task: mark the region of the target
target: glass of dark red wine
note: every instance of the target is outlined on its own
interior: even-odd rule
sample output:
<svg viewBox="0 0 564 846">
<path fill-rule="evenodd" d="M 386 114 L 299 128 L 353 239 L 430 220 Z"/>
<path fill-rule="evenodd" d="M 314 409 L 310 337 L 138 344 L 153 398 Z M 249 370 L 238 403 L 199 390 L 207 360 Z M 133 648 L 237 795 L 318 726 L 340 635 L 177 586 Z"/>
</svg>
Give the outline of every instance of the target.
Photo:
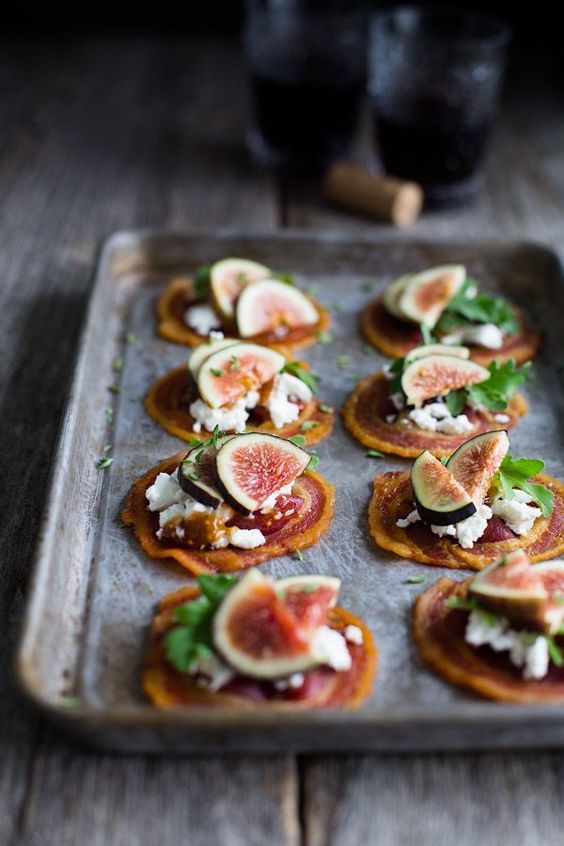
<svg viewBox="0 0 564 846">
<path fill-rule="evenodd" d="M 248 135 L 248 145 L 255 162 L 273 167 L 319 169 L 346 152 L 353 138 L 366 85 L 366 45 L 367 23 L 365 15 L 348 2 L 333 0 L 248 0 L 244 43 L 250 78 L 252 105 L 251 125 Z"/>
<path fill-rule="evenodd" d="M 430 205 L 452 204 L 472 199 L 479 189 L 482 162 L 497 110 L 499 91 L 505 64 L 506 49 L 510 39 L 509 29 L 504 23 L 480 13 L 473 13 L 452 7 L 425 7 L 400 6 L 375 13 L 371 27 L 369 53 L 369 87 L 378 153 L 383 169 L 390 175 L 418 181 L 424 189 L 426 202 Z"/>
</svg>

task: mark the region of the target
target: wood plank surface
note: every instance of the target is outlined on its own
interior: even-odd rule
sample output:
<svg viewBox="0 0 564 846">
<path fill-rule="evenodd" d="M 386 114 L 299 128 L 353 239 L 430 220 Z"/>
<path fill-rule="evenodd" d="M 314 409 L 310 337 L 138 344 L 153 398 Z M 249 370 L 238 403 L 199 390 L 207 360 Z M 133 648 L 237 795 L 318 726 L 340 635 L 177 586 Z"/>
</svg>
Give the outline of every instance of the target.
<svg viewBox="0 0 564 846">
<path fill-rule="evenodd" d="M 514 843 L 551 845 L 561 842 L 563 753 L 476 756 L 331 756 L 324 758 L 281 756 L 171 760 L 106 756 L 72 749 L 38 723 L 14 696 L 9 679 L 9 665 L 51 458 L 85 305 L 96 245 L 115 229 L 153 225 L 193 228 L 228 226 L 271 229 L 281 225 L 382 232 L 388 228 L 324 206 L 316 183 L 303 179 L 283 183 L 248 167 L 243 150 L 243 74 L 236 47 L 218 43 L 144 40 L 95 42 L 69 40 L 59 43 L 4 43 L 0 57 L 0 405 L 3 417 L 4 453 L 0 508 L 0 844 L 123 845 L 138 844 L 355 844 Z M 457 212 L 427 214 L 410 230 L 393 237 L 527 237 L 556 242 L 562 235 L 564 203 L 564 119 L 555 90 L 520 75 L 509 99 L 488 164 L 486 186 L 477 206 Z M 366 132 L 356 154 L 365 161 L 371 152 Z"/>
</svg>

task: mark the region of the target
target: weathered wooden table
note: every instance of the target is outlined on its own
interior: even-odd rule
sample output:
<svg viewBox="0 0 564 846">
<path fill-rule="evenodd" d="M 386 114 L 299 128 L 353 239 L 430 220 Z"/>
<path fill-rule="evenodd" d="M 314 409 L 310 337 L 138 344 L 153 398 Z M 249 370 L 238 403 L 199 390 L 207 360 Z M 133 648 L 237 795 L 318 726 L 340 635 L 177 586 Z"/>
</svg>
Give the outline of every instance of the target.
<svg viewBox="0 0 564 846">
<path fill-rule="evenodd" d="M 307 227 L 391 234 L 381 226 L 326 208 L 314 181 L 286 181 L 250 170 L 242 150 L 244 77 L 236 48 L 215 43 L 154 41 L 92 43 L 69 41 L 58 44 L 33 43 L 3 44 L 0 56 L 0 294 L 3 448 L 0 520 L 0 843 L 69 846 L 171 844 L 380 844 L 562 844 L 564 753 L 386 756 L 153 759 L 114 757 L 72 749 L 35 720 L 11 695 L 8 678 L 11 653 L 26 586 L 26 577 L 97 244 L 115 229 L 153 225 L 195 229 L 227 225 L 252 228 Z M 526 61 L 511 90 L 489 161 L 485 189 L 477 205 L 466 210 L 425 215 L 410 231 L 392 237 L 493 237 L 537 239 L 557 245 L 564 234 L 564 115 L 555 85 L 531 72 L 534 63 Z M 368 141 L 357 150 L 360 159 L 369 157 Z"/>
</svg>

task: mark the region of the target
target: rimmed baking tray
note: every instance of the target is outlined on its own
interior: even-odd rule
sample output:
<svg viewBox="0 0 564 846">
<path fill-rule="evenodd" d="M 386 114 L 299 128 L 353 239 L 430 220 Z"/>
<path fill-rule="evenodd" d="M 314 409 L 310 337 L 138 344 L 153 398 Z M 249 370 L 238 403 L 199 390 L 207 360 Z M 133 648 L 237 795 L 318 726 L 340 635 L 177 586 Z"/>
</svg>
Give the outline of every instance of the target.
<svg viewBox="0 0 564 846">
<path fill-rule="evenodd" d="M 410 637 L 410 606 L 418 593 L 448 571 L 398 560 L 375 547 L 368 537 L 366 511 L 373 474 L 407 464 L 400 459 L 370 460 L 337 422 L 333 436 L 318 447 L 321 471 L 337 486 L 337 512 L 328 534 L 299 561 L 287 555 L 263 566 L 266 573 L 281 576 L 304 571 L 337 574 L 343 581 L 340 603 L 365 619 L 374 633 L 380 652 L 380 667 L 373 694 L 362 710 L 347 712 L 319 711 L 283 714 L 267 710 L 209 710 L 156 711 L 144 701 L 138 680 L 146 630 L 158 598 L 188 581 L 180 567 L 150 560 L 119 522 L 120 507 L 132 481 L 160 459 L 178 451 L 180 442 L 160 429 L 143 411 L 142 397 L 153 380 L 186 359 L 187 349 L 158 339 L 155 332 L 155 299 L 170 277 L 192 272 L 197 265 L 228 255 L 241 255 L 296 274 L 299 284 L 316 287 L 316 296 L 333 310 L 335 340 L 303 353 L 322 378 L 320 396 L 338 409 L 357 379 L 380 368 L 385 359 L 366 349 L 357 329 L 360 308 L 395 275 L 443 262 L 462 261 L 487 288 L 509 294 L 546 334 L 534 381 L 527 390 L 532 409 L 512 434 L 512 453 L 543 456 L 552 475 L 562 476 L 563 397 L 557 371 L 564 358 L 561 342 L 564 289 L 558 258 L 545 247 L 524 243 L 470 242 L 438 243 L 343 238 L 335 234 L 213 232 L 194 234 L 143 231 L 118 233 L 107 241 L 101 252 L 71 390 L 54 461 L 50 491 L 39 540 L 17 662 L 18 677 L 25 694 L 64 731 L 86 743 L 107 749 L 143 752 L 303 750 L 435 750 L 564 745 L 564 712 L 555 706 L 506 706 L 478 699 L 436 678 L 421 664 Z M 112 444 L 113 465 L 104 471 L 95 468 L 106 444 Z M 337 356 L 350 355 L 350 365 L 339 370 Z M 408 583 L 413 575 L 424 576 L 424 584 Z"/>
</svg>

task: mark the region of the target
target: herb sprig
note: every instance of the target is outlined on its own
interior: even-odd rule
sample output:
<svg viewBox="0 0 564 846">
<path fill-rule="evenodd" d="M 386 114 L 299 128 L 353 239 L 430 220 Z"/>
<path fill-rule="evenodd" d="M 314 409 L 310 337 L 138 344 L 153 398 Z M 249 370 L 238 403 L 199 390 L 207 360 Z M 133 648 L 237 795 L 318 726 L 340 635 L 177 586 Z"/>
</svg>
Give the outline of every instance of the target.
<svg viewBox="0 0 564 846">
<path fill-rule="evenodd" d="M 496 359 L 487 366 L 490 373 L 489 378 L 483 382 L 454 391 L 449 392 L 446 397 L 446 404 L 451 414 L 455 416 L 461 412 L 462 408 L 470 402 L 476 407 L 483 406 L 491 411 L 500 411 L 506 408 L 510 399 L 515 393 L 518 387 L 533 377 L 531 362 L 526 363 L 522 367 L 518 367 L 514 359 L 510 359 L 500 365 Z"/>
<path fill-rule="evenodd" d="M 544 517 L 552 515 L 554 494 L 550 489 L 541 484 L 530 481 L 534 477 L 538 475 L 545 468 L 545 463 L 540 459 L 531 459 L 525 458 L 515 459 L 509 453 L 504 458 L 494 478 L 494 485 L 503 492 L 506 499 L 511 500 L 514 496 L 514 488 L 518 488 L 528 494 L 539 506 Z"/>
<path fill-rule="evenodd" d="M 450 300 L 436 325 L 435 330 L 441 333 L 448 333 L 454 328 L 472 323 L 492 323 L 496 325 L 506 334 L 514 334 L 519 331 L 519 321 L 514 308 L 502 297 L 497 297 L 485 292 L 474 293 L 478 283 L 472 277 L 467 276 L 462 286 L 455 296 Z"/>
</svg>

